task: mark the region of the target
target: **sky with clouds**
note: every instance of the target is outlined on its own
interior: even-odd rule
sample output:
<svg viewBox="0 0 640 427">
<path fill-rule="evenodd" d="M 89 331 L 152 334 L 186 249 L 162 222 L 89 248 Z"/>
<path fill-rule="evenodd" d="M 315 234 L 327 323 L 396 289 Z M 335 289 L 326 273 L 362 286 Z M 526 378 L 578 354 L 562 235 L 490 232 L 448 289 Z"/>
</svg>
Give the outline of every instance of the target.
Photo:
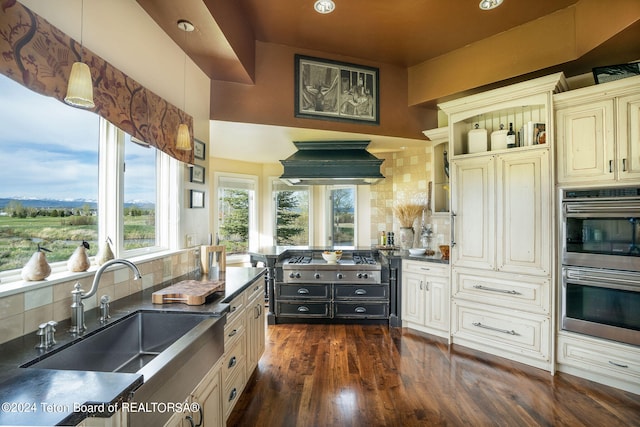
<svg viewBox="0 0 640 427">
<path fill-rule="evenodd" d="M 95 113 L 71 107 L 53 98 L 38 94 L 24 87 L 6 76 L 0 75 L 0 197 L 7 198 L 16 197 L 52 199 L 83 199 L 98 200 L 98 156 L 99 118 Z M 155 175 L 154 149 L 144 148 L 128 142 L 125 149 L 125 161 L 127 165 L 125 179 L 125 201 L 137 200 L 154 201 Z"/>
</svg>

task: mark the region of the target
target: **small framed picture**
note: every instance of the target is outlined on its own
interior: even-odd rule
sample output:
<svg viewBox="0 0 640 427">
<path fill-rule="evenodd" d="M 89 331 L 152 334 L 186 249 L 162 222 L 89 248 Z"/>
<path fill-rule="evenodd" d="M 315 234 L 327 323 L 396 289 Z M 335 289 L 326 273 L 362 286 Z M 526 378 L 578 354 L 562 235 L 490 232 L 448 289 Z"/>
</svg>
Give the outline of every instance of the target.
<svg viewBox="0 0 640 427">
<path fill-rule="evenodd" d="M 204 160 L 206 155 L 206 144 L 203 142 L 196 139 L 194 139 L 194 156 L 195 158 L 200 160 Z"/>
<path fill-rule="evenodd" d="M 192 165 L 190 168 L 190 182 L 204 184 L 205 178 L 205 168 L 201 166 L 196 165 Z"/>
<path fill-rule="evenodd" d="M 592 68 L 594 79 L 596 84 L 599 84 L 634 76 L 640 75 L 640 62 L 614 65 L 599 67 Z"/>
<path fill-rule="evenodd" d="M 190 190 L 190 208 L 204 208 L 204 191 Z"/>
</svg>

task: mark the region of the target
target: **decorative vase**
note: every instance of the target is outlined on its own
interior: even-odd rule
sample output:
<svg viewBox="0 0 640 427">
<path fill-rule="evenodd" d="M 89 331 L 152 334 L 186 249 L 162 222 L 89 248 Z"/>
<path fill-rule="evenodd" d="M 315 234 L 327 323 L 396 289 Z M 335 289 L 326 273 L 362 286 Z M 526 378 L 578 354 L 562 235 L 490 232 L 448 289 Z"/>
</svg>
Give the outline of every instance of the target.
<svg viewBox="0 0 640 427">
<path fill-rule="evenodd" d="M 406 250 L 413 247 L 414 237 L 414 231 L 412 227 L 400 227 L 400 249 Z"/>
</svg>

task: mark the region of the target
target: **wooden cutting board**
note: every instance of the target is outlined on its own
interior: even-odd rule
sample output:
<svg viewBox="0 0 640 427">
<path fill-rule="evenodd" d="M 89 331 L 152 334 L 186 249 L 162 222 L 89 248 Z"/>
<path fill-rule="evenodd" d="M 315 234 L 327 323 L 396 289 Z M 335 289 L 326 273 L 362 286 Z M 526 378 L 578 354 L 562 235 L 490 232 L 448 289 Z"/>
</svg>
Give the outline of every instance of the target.
<svg viewBox="0 0 640 427">
<path fill-rule="evenodd" d="M 204 304 L 207 297 L 217 291 L 223 291 L 225 283 L 224 280 L 212 281 L 185 280 L 169 286 L 152 294 L 152 304 L 183 303 L 189 305 L 200 305 Z"/>
</svg>

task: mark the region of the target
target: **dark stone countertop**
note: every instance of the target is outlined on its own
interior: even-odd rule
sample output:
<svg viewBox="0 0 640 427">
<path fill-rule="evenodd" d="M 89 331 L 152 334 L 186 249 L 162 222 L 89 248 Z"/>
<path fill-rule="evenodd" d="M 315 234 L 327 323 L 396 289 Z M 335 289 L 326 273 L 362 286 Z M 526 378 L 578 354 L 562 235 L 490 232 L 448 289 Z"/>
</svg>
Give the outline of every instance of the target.
<svg viewBox="0 0 640 427">
<path fill-rule="evenodd" d="M 129 394 L 145 382 L 142 375 L 134 373 L 121 373 L 20 368 L 23 364 L 47 355 L 84 338 L 104 326 L 99 321 L 99 309 L 86 311 L 85 320 L 87 331 L 81 336 L 66 333 L 70 325 L 69 320 L 58 323 L 56 337 L 57 344 L 47 351 L 34 349 L 39 340 L 34 332 L 0 345 L 0 426 L 32 426 L 75 425 L 88 416 L 97 415 L 109 416 L 120 402 L 127 401 Z M 137 293 L 111 303 L 111 318 L 110 323 L 131 313 L 142 310 L 169 311 L 186 311 L 219 317 L 223 322 L 229 309 L 228 303 L 262 276 L 266 271 L 262 268 L 228 267 L 226 272 L 220 273 L 219 280 L 225 280 L 225 289 L 210 296 L 205 304 L 200 306 L 190 306 L 183 304 L 153 304 L 150 297 L 153 292 L 169 285 L 165 284 Z M 204 276 L 199 279 L 207 282 L 208 277 Z"/>
</svg>

